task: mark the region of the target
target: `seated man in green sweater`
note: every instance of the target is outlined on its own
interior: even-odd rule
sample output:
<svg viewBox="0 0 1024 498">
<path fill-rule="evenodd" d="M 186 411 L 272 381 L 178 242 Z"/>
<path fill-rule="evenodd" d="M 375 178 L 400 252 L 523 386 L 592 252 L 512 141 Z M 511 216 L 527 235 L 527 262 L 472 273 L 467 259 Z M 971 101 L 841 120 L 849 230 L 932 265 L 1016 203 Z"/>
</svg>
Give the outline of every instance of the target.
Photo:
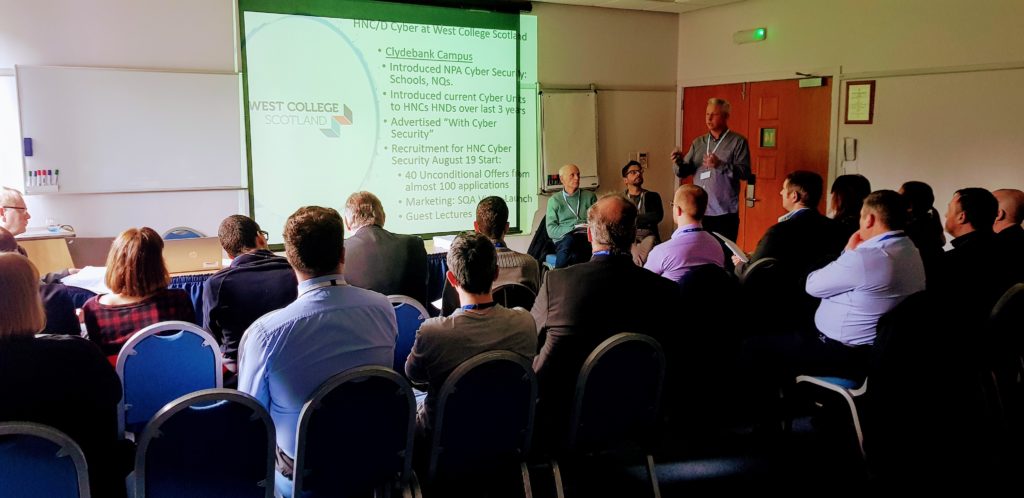
<svg viewBox="0 0 1024 498">
<path fill-rule="evenodd" d="M 596 196 L 593 192 L 579 189 L 580 179 L 580 170 L 575 164 L 568 164 L 559 169 L 559 176 L 564 188 L 560 194 L 552 195 L 547 204 L 546 217 L 546 228 L 549 236 L 556 244 L 556 268 L 562 268 L 589 260 L 591 249 L 586 237 L 586 228 L 579 228 L 586 223 L 587 210 L 597 201 Z"/>
</svg>

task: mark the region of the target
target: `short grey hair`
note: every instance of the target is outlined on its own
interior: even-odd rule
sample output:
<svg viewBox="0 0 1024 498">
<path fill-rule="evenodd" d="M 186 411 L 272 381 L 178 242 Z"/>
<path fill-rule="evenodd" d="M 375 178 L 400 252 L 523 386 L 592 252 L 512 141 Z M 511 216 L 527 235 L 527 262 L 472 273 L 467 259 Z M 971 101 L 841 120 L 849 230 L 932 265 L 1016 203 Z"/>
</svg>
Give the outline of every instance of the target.
<svg viewBox="0 0 1024 498">
<path fill-rule="evenodd" d="M 18 199 L 22 198 L 22 194 L 18 190 L 4 186 L 0 187 L 0 204 L 4 205 L 8 205 Z"/>
<path fill-rule="evenodd" d="M 722 112 L 726 114 L 731 114 L 731 105 L 728 100 L 717 98 L 711 98 L 707 101 L 709 106 L 714 106 L 721 107 Z"/>
<path fill-rule="evenodd" d="M 360 227 L 370 225 L 377 225 L 383 228 L 385 221 L 385 214 L 381 202 L 377 196 L 370 192 L 366 191 L 360 191 L 352 194 L 347 199 L 344 210 L 344 215 L 353 230 Z"/>
</svg>

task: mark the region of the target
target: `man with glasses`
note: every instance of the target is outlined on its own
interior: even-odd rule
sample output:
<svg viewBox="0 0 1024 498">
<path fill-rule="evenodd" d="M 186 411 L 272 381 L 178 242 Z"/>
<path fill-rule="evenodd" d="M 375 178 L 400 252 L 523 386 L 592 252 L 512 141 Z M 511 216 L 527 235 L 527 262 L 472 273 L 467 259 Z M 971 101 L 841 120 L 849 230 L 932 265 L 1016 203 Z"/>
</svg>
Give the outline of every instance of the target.
<svg viewBox="0 0 1024 498">
<path fill-rule="evenodd" d="M 0 187 L 0 228 L 4 228 L 13 235 L 17 236 L 26 233 L 28 222 L 31 218 L 22 194 L 17 190 L 7 187 Z M 46 284 L 59 283 L 61 279 L 71 274 L 77 273 L 79 270 L 75 268 L 70 268 L 61 272 L 49 273 L 43 276 L 41 280 Z M 19 246 L 18 252 L 27 256 L 27 252 Z"/>
<path fill-rule="evenodd" d="M 232 260 L 230 265 L 216 273 L 204 282 L 203 303 L 204 328 L 211 331 L 220 343 L 225 367 L 231 372 L 237 372 L 236 366 L 239 343 L 243 333 L 257 319 L 268 312 L 287 306 L 297 298 L 297 282 L 293 269 L 285 257 L 275 255 L 268 248 L 268 233 L 262 230 L 254 220 L 242 215 L 232 215 L 223 220 L 218 229 L 219 240 L 224 250 Z"/>
<path fill-rule="evenodd" d="M 19 191 L 6 187 L 0 187 L 0 226 L 8 231 L 15 236 L 25 233 L 28 222 L 31 216 L 28 212 L 27 207 L 21 194 Z"/>
<path fill-rule="evenodd" d="M 634 262 L 639 266 L 643 266 L 651 250 L 660 240 L 658 229 L 658 224 L 662 221 L 664 214 L 661 198 L 659 194 L 642 188 L 644 181 L 642 165 L 636 161 L 631 161 L 622 168 L 622 176 L 626 188 L 624 195 L 636 205 L 638 210 L 636 236 L 632 251 Z"/>
</svg>

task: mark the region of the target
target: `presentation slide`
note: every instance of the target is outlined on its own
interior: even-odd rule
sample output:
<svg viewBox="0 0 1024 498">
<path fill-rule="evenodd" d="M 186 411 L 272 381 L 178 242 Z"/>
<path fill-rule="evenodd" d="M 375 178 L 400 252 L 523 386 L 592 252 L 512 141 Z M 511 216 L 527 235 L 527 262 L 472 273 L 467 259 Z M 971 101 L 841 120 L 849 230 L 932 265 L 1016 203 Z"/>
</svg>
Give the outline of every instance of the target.
<svg viewBox="0 0 1024 498">
<path fill-rule="evenodd" d="M 271 235 L 271 243 L 280 243 L 284 220 L 299 206 L 317 204 L 342 209 L 348 194 L 364 189 L 381 198 L 387 217 L 385 227 L 393 232 L 427 235 L 471 230 L 478 200 L 495 194 L 508 201 L 511 225 L 529 227 L 537 201 L 536 23 L 535 17 L 408 5 L 359 3 L 348 18 L 343 8 L 322 16 L 243 11 L 246 107 L 253 215 Z"/>
</svg>

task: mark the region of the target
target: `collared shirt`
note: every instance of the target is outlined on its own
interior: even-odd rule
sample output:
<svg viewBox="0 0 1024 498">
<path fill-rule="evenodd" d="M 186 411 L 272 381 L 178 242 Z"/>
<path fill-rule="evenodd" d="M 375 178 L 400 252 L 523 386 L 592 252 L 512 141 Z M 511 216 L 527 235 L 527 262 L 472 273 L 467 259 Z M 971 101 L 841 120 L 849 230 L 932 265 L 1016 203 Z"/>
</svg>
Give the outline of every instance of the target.
<svg viewBox="0 0 1024 498">
<path fill-rule="evenodd" d="M 724 252 L 718 240 L 708 232 L 701 229 L 700 224 L 690 224 L 679 227 L 672 235 L 671 240 L 658 245 L 653 248 L 644 266 L 647 269 L 672 281 L 679 282 L 691 268 L 706 264 L 714 264 L 720 267 L 724 267 Z"/>
<path fill-rule="evenodd" d="M 294 458 L 296 446 L 296 429 L 301 408 L 321 384 L 334 375 L 355 367 L 367 365 L 392 366 L 397 330 L 395 314 L 387 298 L 381 294 L 346 284 L 342 274 L 333 274 L 299 282 L 297 300 L 279 311 L 260 318 L 247 330 L 240 347 L 238 390 L 252 395 L 266 407 L 275 423 L 277 444 L 287 455 Z"/>
<path fill-rule="evenodd" d="M 674 164 L 674 171 L 677 177 L 683 178 L 693 175 L 693 183 L 707 191 L 709 200 L 705 216 L 717 216 L 738 212 L 739 185 L 741 180 L 748 178 L 750 174 L 750 154 L 747 140 L 739 134 L 727 129 L 717 140 L 709 133 L 702 134 L 693 141 L 687 154 Z M 717 168 L 711 168 L 703 165 L 704 155 L 709 152 L 714 153 L 722 163 Z"/>
<path fill-rule="evenodd" d="M 837 260 L 809 275 L 806 284 L 806 293 L 822 299 L 815 316 L 815 322 L 819 331 L 829 338 L 850 345 L 864 345 L 874 343 L 878 319 L 908 296 L 925 289 L 925 275 L 919 252 L 909 238 L 901 231 L 890 231 L 863 242 L 853 251 L 845 250 Z"/>
<path fill-rule="evenodd" d="M 810 209 L 805 207 L 803 207 L 791 211 L 783 215 L 778 218 L 778 222 L 782 222 L 787 221 L 795 216 L 799 213 L 808 209 Z"/>
</svg>

